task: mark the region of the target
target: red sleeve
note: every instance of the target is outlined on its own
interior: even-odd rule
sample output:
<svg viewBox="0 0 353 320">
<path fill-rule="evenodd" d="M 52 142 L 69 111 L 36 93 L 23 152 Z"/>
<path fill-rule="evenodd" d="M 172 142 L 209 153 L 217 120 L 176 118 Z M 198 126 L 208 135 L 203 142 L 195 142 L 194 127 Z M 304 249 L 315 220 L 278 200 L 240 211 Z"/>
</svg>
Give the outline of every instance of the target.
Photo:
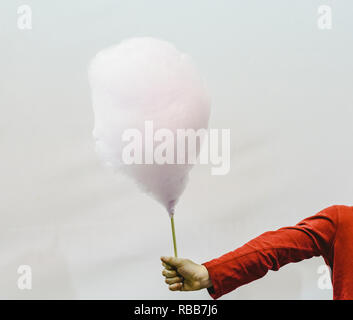
<svg viewBox="0 0 353 320">
<path fill-rule="evenodd" d="M 305 219 L 294 226 L 282 228 L 276 231 L 267 232 L 252 240 L 241 247 L 224 255 L 203 264 L 208 270 L 213 286 L 208 289 L 211 296 L 215 299 L 241 286 L 264 276 L 270 270 L 277 271 L 280 267 L 292 262 L 296 262 L 316 256 L 323 255 L 327 262 L 330 260 L 331 250 L 335 236 L 337 227 L 337 206 L 332 206 L 311 217 Z"/>
</svg>

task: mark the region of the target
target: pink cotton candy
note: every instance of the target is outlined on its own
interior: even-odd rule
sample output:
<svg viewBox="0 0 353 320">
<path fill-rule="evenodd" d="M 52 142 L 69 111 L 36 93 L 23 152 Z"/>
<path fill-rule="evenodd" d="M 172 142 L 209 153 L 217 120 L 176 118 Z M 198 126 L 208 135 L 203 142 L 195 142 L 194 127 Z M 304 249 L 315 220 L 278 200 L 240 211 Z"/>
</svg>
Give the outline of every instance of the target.
<svg viewBox="0 0 353 320">
<path fill-rule="evenodd" d="M 174 214 L 174 208 L 185 188 L 192 164 L 126 164 L 123 160 L 123 150 L 127 143 L 121 140 L 123 133 L 128 129 L 136 129 L 141 131 L 144 139 L 145 125 L 147 120 L 153 122 L 154 129 L 166 128 L 175 134 L 177 129 L 207 129 L 210 109 L 210 100 L 199 76 L 189 56 L 180 52 L 170 43 L 152 38 L 134 38 L 123 41 L 119 44 L 100 51 L 92 61 L 89 70 L 89 77 L 91 86 L 95 125 L 93 135 L 96 141 L 96 149 L 103 161 L 134 179 L 143 191 L 147 192 L 164 206 L 170 214 Z M 143 149 L 147 148 L 144 140 Z M 153 145 L 158 145 L 154 140 Z"/>
</svg>

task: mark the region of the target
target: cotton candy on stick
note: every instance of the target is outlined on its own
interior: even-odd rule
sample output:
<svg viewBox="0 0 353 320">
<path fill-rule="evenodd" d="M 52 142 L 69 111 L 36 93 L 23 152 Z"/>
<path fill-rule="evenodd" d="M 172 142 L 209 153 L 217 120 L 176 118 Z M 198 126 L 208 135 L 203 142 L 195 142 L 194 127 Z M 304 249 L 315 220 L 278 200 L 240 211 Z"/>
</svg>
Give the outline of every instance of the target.
<svg viewBox="0 0 353 320">
<path fill-rule="evenodd" d="M 207 129 L 210 109 L 210 100 L 190 57 L 180 52 L 170 43 L 152 38 L 133 38 L 124 41 L 119 44 L 100 51 L 91 62 L 89 69 L 89 77 L 92 93 L 92 99 L 94 115 L 94 126 L 93 135 L 96 141 L 96 149 L 104 163 L 117 169 L 137 182 L 141 189 L 149 194 L 162 204 L 168 212 L 171 220 L 175 257 L 177 255 L 174 224 L 174 213 L 175 207 L 186 185 L 189 172 L 193 164 L 187 162 L 190 151 L 187 143 L 183 146 L 176 142 L 171 146 L 171 141 L 165 138 L 158 141 L 157 137 L 150 133 L 160 129 L 168 129 L 176 139 L 177 129 Z M 136 129 L 141 133 L 142 163 L 127 163 L 126 158 L 127 143 L 123 137 L 129 129 Z M 175 154 L 174 163 L 155 163 L 153 153 L 163 142 L 165 148 L 174 148 Z M 184 151 L 186 163 L 177 162 L 176 155 L 180 151 Z M 199 152 L 199 147 L 194 152 L 197 156 Z"/>
</svg>

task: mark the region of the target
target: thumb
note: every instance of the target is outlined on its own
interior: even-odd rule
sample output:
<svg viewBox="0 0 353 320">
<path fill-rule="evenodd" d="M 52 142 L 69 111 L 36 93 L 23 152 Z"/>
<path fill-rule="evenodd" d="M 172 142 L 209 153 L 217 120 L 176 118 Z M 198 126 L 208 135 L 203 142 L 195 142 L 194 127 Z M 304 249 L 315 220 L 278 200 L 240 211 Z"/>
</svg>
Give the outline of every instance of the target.
<svg viewBox="0 0 353 320">
<path fill-rule="evenodd" d="M 180 258 L 170 257 L 162 256 L 161 259 L 161 261 L 173 267 L 177 268 L 183 265 L 184 259 Z"/>
</svg>

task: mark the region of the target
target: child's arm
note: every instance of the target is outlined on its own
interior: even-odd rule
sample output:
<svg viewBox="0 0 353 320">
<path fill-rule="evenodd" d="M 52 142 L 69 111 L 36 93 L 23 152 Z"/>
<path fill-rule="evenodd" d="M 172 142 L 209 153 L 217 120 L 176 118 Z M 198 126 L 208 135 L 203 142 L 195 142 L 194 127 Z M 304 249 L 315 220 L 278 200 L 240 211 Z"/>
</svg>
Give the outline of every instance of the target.
<svg viewBox="0 0 353 320">
<path fill-rule="evenodd" d="M 190 264 L 185 263 L 191 260 L 181 259 L 176 259 L 164 258 L 165 266 L 175 270 L 174 280 L 177 281 L 172 283 L 172 290 L 185 290 L 186 286 L 182 284 L 187 282 L 189 290 L 199 279 L 203 279 L 202 283 L 209 284 L 208 280 L 211 280 L 212 286 L 201 286 L 200 284 L 194 288 L 200 289 L 207 287 L 210 294 L 215 299 L 241 286 L 264 276 L 270 270 L 277 270 L 282 266 L 292 262 L 296 262 L 316 256 L 322 255 L 327 263 L 331 265 L 332 259 L 332 249 L 337 227 L 337 206 L 332 206 L 311 217 L 305 219 L 293 227 L 288 227 L 282 228 L 276 231 L 267 232 L 250 241 L 243 246 L 220 257 L 207 262 L 202 265 L 194 264 L 192 269 L 194 272 L 187 273 L 185 278 L 180 271 L 184 271 Z M 207 272 L 201 268 L 206 266 Z M 173 265 L 174 261 L 178 265 Z M 205 278 L 207 274 L 208 279 Z"/>
</svg>

